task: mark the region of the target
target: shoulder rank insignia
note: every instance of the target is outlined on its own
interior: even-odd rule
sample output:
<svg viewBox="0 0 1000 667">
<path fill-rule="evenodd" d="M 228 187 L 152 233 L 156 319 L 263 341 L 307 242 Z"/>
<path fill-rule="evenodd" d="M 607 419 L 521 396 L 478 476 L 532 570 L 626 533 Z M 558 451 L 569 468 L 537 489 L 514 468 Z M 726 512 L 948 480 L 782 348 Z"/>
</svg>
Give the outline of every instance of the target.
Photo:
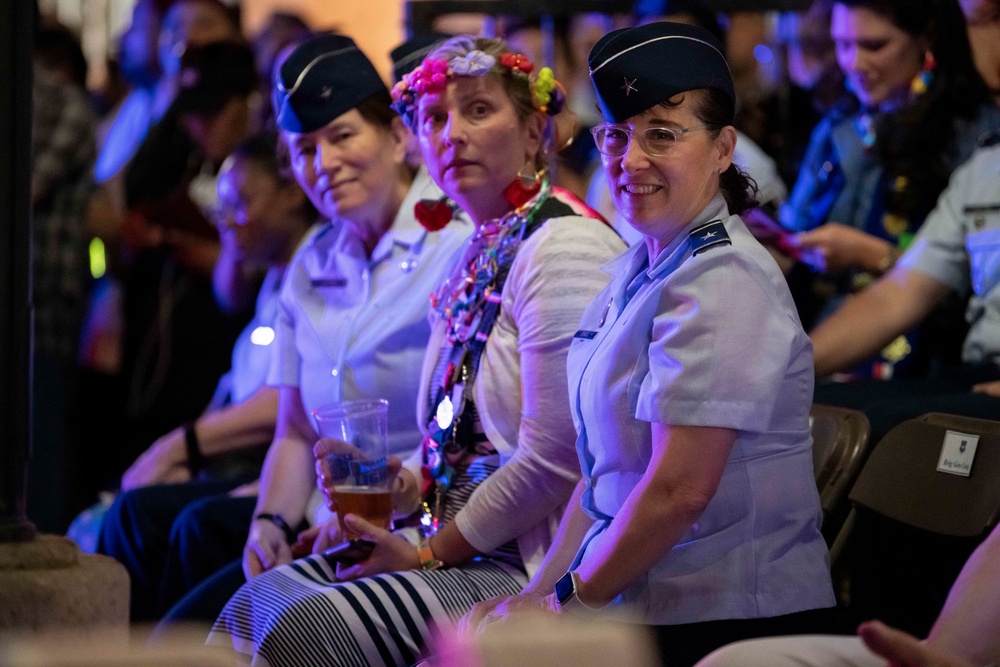
<svg viewBox="0 0 1000 667">
<path fill-rule="evenodd" d="M 716 220 L 698 227 L 690 232 L 689 239 L 693 254 L 693 256 L 712 247 L 732 244 L 731 240 L 721 220 Z"/>
<path fill-rule="evenodd" d="M 978 145 L 981 147 L 988 147 L 1000 144 L 1000 130 L 986 131 L 978 137 Z"/>
</svg>

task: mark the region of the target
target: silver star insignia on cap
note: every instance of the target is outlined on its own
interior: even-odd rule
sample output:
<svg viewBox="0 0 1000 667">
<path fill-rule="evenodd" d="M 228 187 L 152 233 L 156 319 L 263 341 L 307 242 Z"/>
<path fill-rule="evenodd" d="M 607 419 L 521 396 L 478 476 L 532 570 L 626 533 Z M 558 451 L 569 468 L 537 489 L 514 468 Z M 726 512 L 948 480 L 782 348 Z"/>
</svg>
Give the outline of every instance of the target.
<svg viewBox="0 0 1000 667">
<path fill-rule="evenodd" d="M 621 89 L 625 91 L 626 97 L 632 92 L 639 92 L 635 85 L 637 78 L 630 81 L 625 76 L 625 82 Z"/>
<path fill-rule="evenodd" d="M 319 96 L 325 100 L 329 99 L 332 94 L 332 90 L 330 86 L 323 86 Z"/>
</svg>

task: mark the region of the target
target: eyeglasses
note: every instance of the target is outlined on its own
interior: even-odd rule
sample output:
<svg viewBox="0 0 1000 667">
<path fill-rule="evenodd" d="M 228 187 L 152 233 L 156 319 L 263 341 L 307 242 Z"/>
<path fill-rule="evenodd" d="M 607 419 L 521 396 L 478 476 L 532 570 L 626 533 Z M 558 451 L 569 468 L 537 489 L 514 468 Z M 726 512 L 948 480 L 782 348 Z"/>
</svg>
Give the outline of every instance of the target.
<svg viewBox="0 0 1000 667">
<path fill-rule="evenodd" d="M 651 127 L 640 130 L 632 130 L 625 126 L 608 124 L 595 127 L 591 131 L 598 149 L 603 155 L 615 157 L 625 155 L 633 136 L 637 137 L 639 145 L 647 155 L 654 157 L 666 155 L 676 144 L 682 135 L 691 132 L 702 129 L 706 129 L 704 125 L 681 129 L 662 127 Z"/>
</svg>

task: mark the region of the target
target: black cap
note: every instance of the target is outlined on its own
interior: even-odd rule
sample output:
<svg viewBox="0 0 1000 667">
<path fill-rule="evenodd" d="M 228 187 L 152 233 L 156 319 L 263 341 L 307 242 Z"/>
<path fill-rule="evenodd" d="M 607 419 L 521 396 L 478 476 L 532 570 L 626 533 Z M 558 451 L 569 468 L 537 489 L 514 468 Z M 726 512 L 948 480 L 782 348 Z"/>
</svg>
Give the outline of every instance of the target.
<svg viewBox="0 0 1000 667">
<path fill-rule="evenodd" d="M 725 94 L 735 110 L 735 94 L 733 80 L 720 43 L 708 31 L 696 26 L 670 22 L 659 22 L 638 27 L 613 31 L 601 38 L 591 50 L 588 63 L 603 117 L 608 122 L 620 122 L 645 111 L 681 92 L 706 88 L 716 89 Z"/>
<path fill-rule="evenodd" d="M 388 95 L 388 90 L 373 65 L 350 38 L 342 35 L 322 34 L 303 41 L 287 57 L 276 70 L 273 92 L 273 100 L 277 125 L 284 130 L 303 133 L 315 131 L 356 106 L 369 97 L 381 91 Z"/>
<path fill-rule="evenodd" d="M 394 82 L 401 81 L 403 75 L 407 74 L 417 67 L 438 44 L 452 37 L 452 35 L 431 32 L 427 33 L 416 34 L 392 50 L 390 56 L 393 66 Z"/>
<path fill-rule="evenodd" d="M 245 44 L 226 42 L 218 42 L 187 49 L 182 56 L 180 73 L 178 78 L 179 90 L 173 107 L 181 113 L 210 114 L 220 111 L 231 98 L 245 96 L 257 89 L 257 78 L 252 50 Z"/>
</svg>

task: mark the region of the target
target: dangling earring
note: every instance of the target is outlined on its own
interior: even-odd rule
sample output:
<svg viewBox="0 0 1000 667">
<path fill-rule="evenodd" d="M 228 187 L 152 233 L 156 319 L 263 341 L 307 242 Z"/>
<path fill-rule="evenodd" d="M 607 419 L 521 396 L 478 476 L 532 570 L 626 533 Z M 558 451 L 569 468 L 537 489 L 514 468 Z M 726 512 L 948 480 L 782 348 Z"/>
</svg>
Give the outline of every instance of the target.
<svg viewBox="0 0 1000 667">
<path fill-rule="evenodd" d="M 441 230 L 453 219 L 457 206 L 448 196 L 433 197 L 440 192 L 434 188 L 432 182 L 428 181 L 421 193 L 421 197 L 414 206 L 414 215 L 419 223 L 430 232 L 435 232 Z"/>
<path fill-rule="evenodd" d="M 933 80 L 933 73 L 937 65 L 936 60 L 932 52 L 928 50 L 925 52 L 923 67 L 921 71 L 913 80 L 911 84 L 911 92 L 914 97 L 921 95 L 927 91 Z"/>
<path fill-rule="evenodd" d="M 545 168 L 534 170 L 533 163 L 529 161 L 518 170 L 517 177 L 505 189 L 503 193 L 506 200 L 516 209 L 522 206 L 539 192 L 546 172 Z"/>
</svg>

